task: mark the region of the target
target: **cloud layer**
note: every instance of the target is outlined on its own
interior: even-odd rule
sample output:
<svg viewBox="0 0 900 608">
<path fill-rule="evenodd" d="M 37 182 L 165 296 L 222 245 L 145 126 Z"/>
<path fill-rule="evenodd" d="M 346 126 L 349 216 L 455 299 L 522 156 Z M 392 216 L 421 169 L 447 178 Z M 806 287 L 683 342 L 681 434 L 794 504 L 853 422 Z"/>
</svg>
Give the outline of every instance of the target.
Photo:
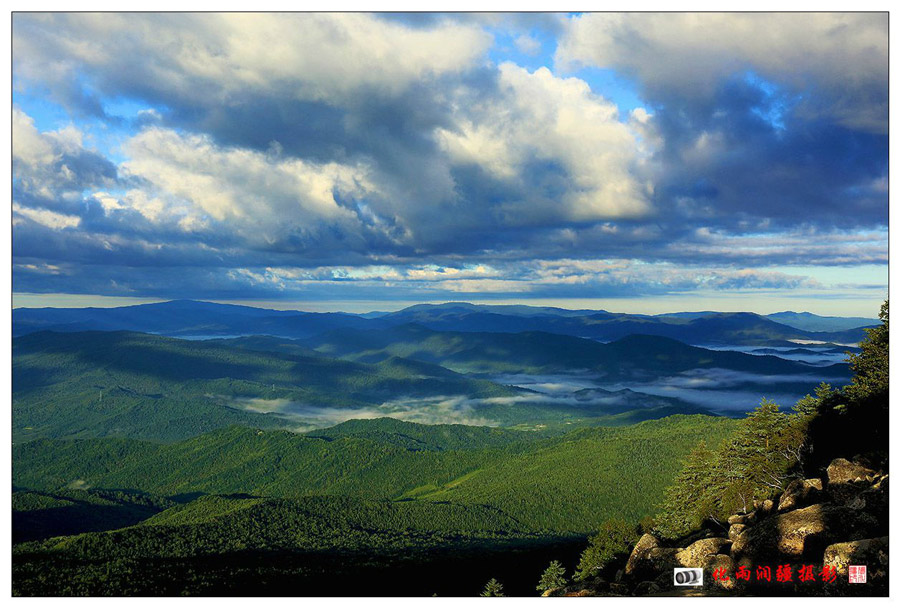
<svg viewBox="0 0 900 608">
<path fill-rule="evenodd" d="M 828 294 L 830 286 L 807 274 L 785 272 L 774 267 L 836 267 L 887 262 L 887 19 L 885 14 L 597 14 L 582 15 L 136 14 L 15 14 L 13 26 L 13 246 L 15 291 L 171 297 L 444 298 L 458 294 L 512 294 L 527 297 L 615 297 L 716 290 L 817 290 Z M 619 107 L 627 85 L 643 106 Z M 615 75 L 613 85 L 596 80 L 596 72 Z"/>
</svg>

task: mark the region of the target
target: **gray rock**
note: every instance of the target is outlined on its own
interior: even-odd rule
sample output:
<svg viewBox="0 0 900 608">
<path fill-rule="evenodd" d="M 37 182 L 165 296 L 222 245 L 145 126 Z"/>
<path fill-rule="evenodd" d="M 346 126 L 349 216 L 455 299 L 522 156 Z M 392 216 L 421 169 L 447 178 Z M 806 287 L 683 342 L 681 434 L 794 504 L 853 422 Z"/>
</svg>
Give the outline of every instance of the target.
<svg viewBox="0 0 900 608">
<path fill-rule="evenodd" d="M 612 583 L 609 588 L 609 592 L 612 594 L 622 596 L 629 595 L 629 591 L 627 585 L 620 583 Z"/>
<path fill-rule="evenodd" d="M 860 510 L 865 508 L 866 504 L 865 498 L 861 496 L 856 496 L 848 502 L 846 506 L 851 509 Z"/>
</svg>

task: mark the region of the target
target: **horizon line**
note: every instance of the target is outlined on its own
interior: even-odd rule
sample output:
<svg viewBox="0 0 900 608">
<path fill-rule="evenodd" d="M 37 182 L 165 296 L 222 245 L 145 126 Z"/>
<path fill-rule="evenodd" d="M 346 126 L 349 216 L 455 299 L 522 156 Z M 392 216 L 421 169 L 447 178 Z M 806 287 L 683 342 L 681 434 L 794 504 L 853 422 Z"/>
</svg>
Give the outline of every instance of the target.
<svg viewBox="0 0 900 608">
<path fill-rule="evenodd" d="M 12 309 L 52 308 L 57 309 L 114 308 L 181 301 L 200 302 L 214 304 L 242 306 L 264 310 L 306 312 L 329 312 L 359 315 L 395 312 L 418 305 L 438 306 L 452 304 L 463 304 L 475 306 L 521 306 L 535 308 L 554 308 L 571 311 L 583 310 L 621 314 L 656 316 L 669 314 L 710 312 L 719 313 L 750 313 L 762 316 L 786 312 L 814 314 L 818 316 L 853 317 L 877 319 L 877 314 L 816 312 L 803 308 L 784 308 L 768 306 L 769 312 L 761 312 L 757 307 L 737 307 L 733 305 L 734 298 L 723 298 L 726 307 L 673 308 L 665 305 L 667 301 L 675 299 L 692 300 L 697 296 L 672 296 L 633 298 L 574 298 L 536 299 L 410 300 L 288 300 L 165 298 L 130 296 L 108 296 L 88 294 L 42 294 L 23 292 L 12 292 Z M 619 303 L 624 305 L 625 310 L 618 310 L 614 307 L 603 306 L 597 307 L 602 302 L 610 304 Z M 44 300 L 57 301 L 56 305 L 29 301 Z M 635 310 L 633 305 L 640 301 L 642 310 Z M 767 298 L 758 303 L 772 300 Z M 654 302 L 663 306 L 653 306 Z M 709 303 L 707 298 L 701 298 Z"/>
</svg>

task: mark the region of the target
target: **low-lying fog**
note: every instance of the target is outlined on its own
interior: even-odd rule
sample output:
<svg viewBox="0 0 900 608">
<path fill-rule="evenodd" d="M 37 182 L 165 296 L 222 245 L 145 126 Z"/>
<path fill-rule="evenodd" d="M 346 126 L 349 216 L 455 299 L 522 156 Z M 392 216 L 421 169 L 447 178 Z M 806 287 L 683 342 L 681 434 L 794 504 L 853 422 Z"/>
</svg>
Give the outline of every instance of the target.
<svg viewBox="0 0 900 608">
<path fill-rule="evenodd" d="M 737 416 L 756 408 L 764 397 L 788 410 L 823 381 L 839 387 L 850 380 L 846 377 L 828 377 L 814 373 L 799 375 L 765 375 L 721 369 L 695 369 L 650 381 L 604 382 L 599 375 L 584 371 L 562 374 L 503 374 L 490 377 L 493 382 L 520 387 L 532 392 L 521 396 L 483 399 L 454 396 L 423 398 L 398 397 L 375 406 L 360 408 L 325 407 L 282 399 L 259 399 L 212 396 L 228 405 L 257 413 L 274 414 L 296 421 L 298 431 L 330 426 L 352 419 L 369 419 L 387 416 L 407 421 L 429 424 L 462 424 L 488 426 L 498 426 L 520 416 L 535 419 L 553 417 L 555 409 L 562 415 L 596 416 L 611 412 L 615 408 L 653 407 L 680 403 L 704 408 L 719 414 Z M 788 347 L 738 347 L 729 349 L 752 354 L 773 354 L 786 359 L 801 360 L 818 366 L 846 361 L 846 354 L 827 352 L 823 349 L 805 348 L 799 353 Z M 647 396 L 608 393 L 627 389 Z"/>
<path fill-rule="evenodd" d="M 795 346 L 780 346 L 770 347 L 748 346 L 702 346 L 710 350 L 727 351 L 734 351 L 758 356 L 771 355 L 787 360 L 796 361 L 818 366 L 824 366 L 846 362 L 847 356 L 845 351 L 859 351 L 856 347 L 848 345 L 838 345 L 838 352 L 834 352 L 834 346 L 822 347 L 809 344 L 803 344 L 799 343 Z M 845 350 L 840 348 L 846 346 Z"/>
<path fill-rule="evenodd" d="M 500 422 L 477 414 L 477 410 L 492 400 L 471 399 L 459 396 L 437 397 L 424 399 L 416 398 L 399 399 L 383 403 L 377 406 L 353 408 L 324 407 L 283 399 L 237 398 L 209 395 L 209 397 L 223 401 L 228 405 L 257 413 L 274 414 L 296 421 L 297 425 L 294 430 L 299 432 L 319 428 L 329 427 L 353 419 L 370 419 L 389 417 L 411 422 L 427 424 L 461 424 L 481 426 L 498 426 Z"/>
</svg>

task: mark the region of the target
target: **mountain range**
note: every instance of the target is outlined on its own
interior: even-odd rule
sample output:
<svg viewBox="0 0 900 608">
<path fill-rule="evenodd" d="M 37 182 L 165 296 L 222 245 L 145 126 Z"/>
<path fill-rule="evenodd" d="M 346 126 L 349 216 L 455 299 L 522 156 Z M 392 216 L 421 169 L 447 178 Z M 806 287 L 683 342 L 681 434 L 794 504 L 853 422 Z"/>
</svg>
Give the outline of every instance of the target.
<svg viewBox="0 0 900 608">
<path fill-rule="evenodd" d="M 439 332 L 411 324 L 380 330 L 340 329 L 300 341 L 261 336 L 207 340 L 187 340 L 127 331 L 35 332 L 13 339 L 13 433 L 16 441 L 47 437 L 123 436 L 175 440 L 233 424 L 270 428 L 327 426 L 349 419 L 390 415 L 419 422 L 466 422 L 471 424 L 536 425 L 540 428 L 574 422 L 614 424 L 680 413 L 701 413 L 709 411 L 673 396 L 651 395 L 632 390 L 609 390 L 596 386 L 598 382 L 647 382 L 678 374 L 713 369 L 735 374 L 789 377 L 809 391 L 823 378 L 849 377 L 847 365 L 814 366 L 773 356 L 704 349 L 659 336 L 632 335 L 607 344 L 582 338 L 538 332 L 511 333 Z M 580 389 L 551 394 L 502 381 L 502 374 L 560 374 L 564 382 L 584 376 L 591 381 Z"/>
<path fill-rule="evenodd" d="M 635 333 L 667 337 L 696 345 L 737 345 L 782 346 L 796 340 L 854 345 L 865 336 L 862 327 L 876 325 L 875 321 L 854 327 L 846 326 L 866 319 L 840 322 L 828 317 L 791 313 L 780 313 L 767 317 L 751 313 L 722 313 L 710 312 L 648 316 L 584 310 L 575 311 L 545 307 L 476 305 L 464 303 L 413 306 L 396 312 L 365 315 L 268 310 L 252 307 L 182 300 L 115 308 L 17 308 L 13 310 L 13 335 L 18 336 L 41 330 L 73 332 L 91 330 L 125 330 L 184 337 L 270 335 L 292 338 L 305 338 L 334 329 L 376 330 L 413 323 L 437 331 L 511 333 L 538 331 L 610 341 Z M 832 328 L 827 331 L 814 331 L 803 327 Z"/>
</svg>

